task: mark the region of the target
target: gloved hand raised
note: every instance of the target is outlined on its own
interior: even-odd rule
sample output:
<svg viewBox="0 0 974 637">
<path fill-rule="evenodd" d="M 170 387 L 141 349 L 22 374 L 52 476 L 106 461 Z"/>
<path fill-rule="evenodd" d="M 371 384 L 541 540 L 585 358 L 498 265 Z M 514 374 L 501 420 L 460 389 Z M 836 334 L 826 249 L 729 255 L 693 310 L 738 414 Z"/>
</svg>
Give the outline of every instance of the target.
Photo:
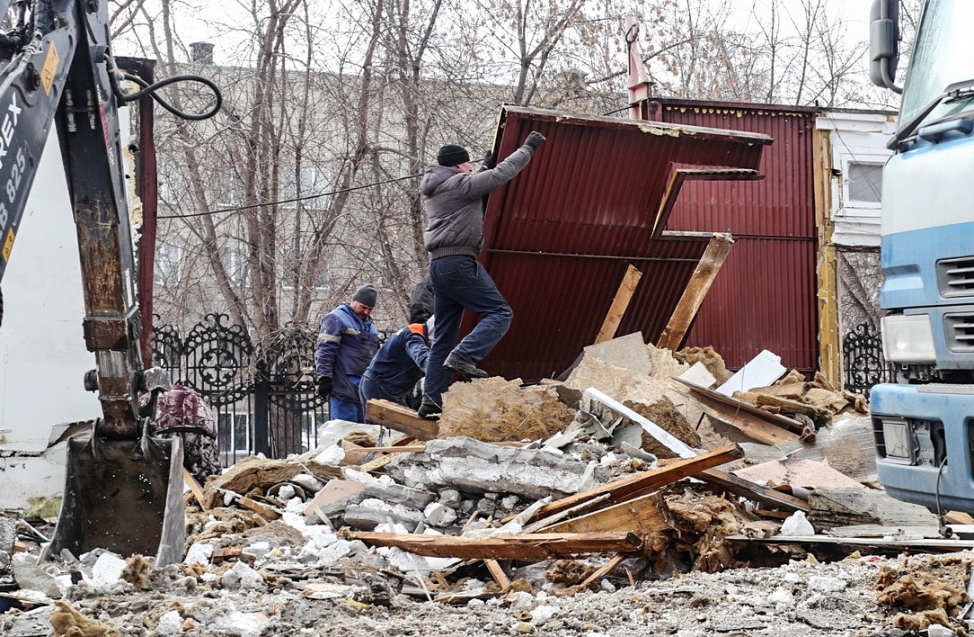
<svg viewBox="0 0 974 637">
<path fill-rule="evenodd" d="M 490 170 L 496 167 L 497 162 L 498 158 L 496 150 L 487 154 L 482 165 L 482 169 L 486 170 Z"/>
<path fill-rule="evenodd" d="M 532 131 L 525 140 L 524 145 L 529 146 L 533 150 L 537 150 L 540 146 L 546 139 L 543 135 L 536 131 Z"/>
<path fill-rule="evenodd" d="M 327 400 L 332 392 L 333 384 L 333 378 L 322 377 L 318 379 L 318 394 L 323 400 Z"/>
</svg>

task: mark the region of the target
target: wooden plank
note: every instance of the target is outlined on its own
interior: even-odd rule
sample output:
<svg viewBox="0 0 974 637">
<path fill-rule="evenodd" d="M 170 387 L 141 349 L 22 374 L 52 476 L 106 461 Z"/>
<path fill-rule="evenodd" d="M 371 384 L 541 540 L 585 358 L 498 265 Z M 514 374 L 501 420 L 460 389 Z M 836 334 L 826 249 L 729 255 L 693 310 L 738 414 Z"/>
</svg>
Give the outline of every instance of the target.
<svg viewBox="0 0 974 637">
<path fill-rule="evenodd" d="M 533 533 L 553 525 L 566 519 L 580 515 L 595 508 L 601 508 L 602 504 L 609 500 L 610 494 L 606 493 L 592 498 L 574 507 L 563 510 L 553 515 L 538 519 L 527 526 L 523 527 L 522 532 L 527 533 Z"/>
<path fill-rule="evenodd" d="M 880 525 L 893 529 L 914 526 L 938 527 L 938 517 L 923 506 L 900 501 L 893 498 L 884 491 L 867 489 L 853 489 L 830 487 L 818 487 L 809 496 L 810 511 L 807 518 L 817 528 L 829 528 L 856 525 Z"/>
<path fill-rule="evenodd" d="M 397 456 L 390 454 L 376 456 L 370 461 L 363 464 L 358 468 L 362 471 L 368 473 L 376 471 L 382 468 L 394 460 Z M 415 438 L 407 435 L 401 437 L 393 442 L 392 446 L 397 448 L 402 447 L 412 446 L 412 443 L 416 442 Z"/>
<path fill-rule="evenodd" d="M 509 559 L 523 561 L 535 561 L 579 555 L 608 552 L 615 553 L 635 553 L 641 550 L 642 542 L 634 533 L 616 532 L 569 534 L 548 533 L 512 535 L 502 535 L 483 538 L 475 537 L 424 535 L 363 532 L 353 532 L 348 535 L 353 540 L 357 539 L 374 546 L 396 547 L 422 556 L 467 559 Z"/>
<path fill-rule="evenodd" d="M 183 471 L 183 478 L 185 483 L 189 486 L 191 491 L 197 502 L 203 511 L 207 511 L 209 509 L 206 505 L 202 487 L 192 474 L 184 466 Z"/>
<path fill-rule="evenodd" d="M 236 503 L 257 513 L 268 520 L 275 520 L 281 518 L 281 513 L 272 507 L 252 499 L 244 496 L 240 496 L 235 501 Z"/>
<path fill-rule="evenodd" d="M 584 590 L 597 580 L 604 577 L 616 569 L 618 566 L 627 556 L 623 554 L 620 554 L 615 556 L 594 572 L 580 584 L 578 586 L 579 589 Z"/>
<path fill-rule="evenodd" d="M 507 592 L 511 587 L 511 582 L 497 560 L 489 559 L 484 561 L 489 571 L 501 589 L 501 593 Z"/>
<path fill-rule="evenodd" d="M 700 473 L 697 477 L 709 483 L 718 485 L 733 493 L 777 509 L 783 509 L 787 511 L 802 511 L 807 512 L 810 508 L 808 503 L 800 498 L 778 491 L 738 477 L 732 474 L 715 469 L 709 469 Z"/>
<path fill-rule="evenodd" d="M 614 338 L 617 329 L 633 296 L 642 274 L 639 270 L 630 264 L 613 299 L 603 323 L 594 341 L 597 344 Z"/>
<path fill-rule="evenodd" d="M 695 269 L 678 303 L 657 342 L 657 347 L 676 351 L 682 342 L 729 252 L 734 240 L 729 234 L 719 233 L 713 236 Z"/>
<path fill-rule="evenodd" d="M 394 446 L 372 447 L 363 447 L 368 451 L 374 453 L 420 453 L 425 451 L 425 445 L 408 445 L 406 446 Z"/>
<path fill-rule="evenodd" d="M 714 450 L 701 453 L 692 458 L 682 458 L 673 461 L 666 466 L 617 480 L 601 486 L 554 501 L 538 509 L 532 519 L 539 519 L 579 505 L 597 496 L 609 494 L 609 504 L 619 503 L 645 493 L 649 490 L 674 482 L 688 476 L 696 475 L 705 470 L 743 457 L 743 451 L 734 443 Z"/>
<path fill-rule="evenodd" d="M 834 224 L 831 218 L 832 205 L 831 196 L 832 192 L 831 183 L 833 178 L 830 168 L 830 135 L 831 131 L 812 130 L 813 201 L 815 208 L 815 226 L 818 230 L 817 296 L 819 309 L 819 334 L 820 370 L 829 382 L 836 386 L 841 385 L 841 367 L 842 363 L 839 309 L 839 286 L 837 269 L 837 252 L 833 242 Z"/>
<path fill-rule="evenodd" d="M 703 407 L 714 412 L 716 417 L 741 431 L 759 442 L 772 445 L 782 442 L 798 440 L 805 426 L 799 421 L 776 414 L 771 414 L 746 402 L 720 394 L 675 376 L 674 380 L 688 387 L 691 391 L 691 397 L 698 401 Z"/>
<path fill-rule="evenodd" d="M 432 600 L 442 604 L 449 604 L 459 606 L 466 606 L 472 600 L 486 600 L 495 598 L 502 594 L 484 589 L 476 589 L 476 590 L 447 593 L 435 596 Z"/>
<path fill-rule="evenodd" d="M 380 399 L 368 400 L 366 407 L 366 418 L 375 424 L 382 425 L 408 435 L 422 441 L 435 439 L 439 432 L 439 426 L 437 422 L 421 418 L 416 412 L 394 402 Z"/>
<path fill-rule="evenodd" d="M 362 464 L 358 469 L 364 472 L 371 473 L 381 469 L 393 461 L 397 456 L 390 454 L 386 454 L 373 459 L 366 463 Z"/>
<path fill-rule="evenodd" d="M 583 533 L 607 531 L 630 531 L 644 538 L 649 535 L 669 528 L 665 514 L 661 509 L 659 500 L 660 496 L 657 491 L 647 495 L 624 502 L 575 518 L 556 523 L 542 529 L 544 532 L 559 533 Z"/>
</svg>

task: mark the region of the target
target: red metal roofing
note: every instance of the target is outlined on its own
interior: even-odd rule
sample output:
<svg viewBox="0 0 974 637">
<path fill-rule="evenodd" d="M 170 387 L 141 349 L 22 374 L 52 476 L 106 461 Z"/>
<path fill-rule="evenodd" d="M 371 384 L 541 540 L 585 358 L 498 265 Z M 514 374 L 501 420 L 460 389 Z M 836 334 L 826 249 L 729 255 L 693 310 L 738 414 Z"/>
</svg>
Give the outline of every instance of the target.
<svg viewBox="0 0 974 637">
<path fill-rule="evenodd" d="M 617 335 L 641 331 L 647 341 L 655 341 L 669 319 L 711 236 L 704 234 L 668 234 L 653 240 L 653 228 L 674 166 L 757 170 L 763 148 L 773 141 L 768 135 L 604 117 L 584 117 L 567 113 L 507 106 L 502 115 L 499 154 L 502 158 L 517 148 L 531 130 L 538 130 L 548 139 L 522 174 L 490 195 L 485 218 L 485 243 L 480 258 L 516 314 L 511 329 L 482 365 L 493 374 L 530 381 L 562 373 L 596 336 L 629 263 L 644 272 Z"/>
<path fill-rule="evenodd" d="M 705 102 L 684 100 L 657 100 L 643 103 L 643 112 L 648 118 L 683 125 L 708 126 L 762 132 L 773 137 L 776 142 L 764 152 L 758 169 L 766 178 L 757 182 L 733 182 L 687 183 L 669 219 L 668 229 L 730 232 L 736 240 L 683 345 L 712 346 L 723 356 L 728 367 L 737 369 L 765 348 L 781 356 L 783 365 L 808 373 L 819 368 L 817 279 L 816 274 L 817 239 L 813 187 L 813 150 L 815 108 Z"/>
</svg>

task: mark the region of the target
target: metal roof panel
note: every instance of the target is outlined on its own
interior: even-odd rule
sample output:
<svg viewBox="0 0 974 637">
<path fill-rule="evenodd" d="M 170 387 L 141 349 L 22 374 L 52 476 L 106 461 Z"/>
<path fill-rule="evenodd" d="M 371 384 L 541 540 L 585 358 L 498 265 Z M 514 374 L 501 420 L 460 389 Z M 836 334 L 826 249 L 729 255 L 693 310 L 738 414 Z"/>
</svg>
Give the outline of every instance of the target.
<svg viewBox="0 0 974 637">
<path fill-rule="evenodd" d="M 641 331 L 647 341 L 654 341 L 665 327 L 711 237 L 710 233 L 667 233 L 653 240 L 653 230 L 673 168 L 720 169 L 714 173 L 733 176 L 735 170 L 757 171 L 763 148 L 773 141 L 768 135 L 685 125 L 591 116 L 510 106 L 503 109 L 497 143 L 500 158 L 512 153 L 534 129 L 548 138 L 524 171 L 489 196 L 485 218 L 485 242 L 480 258 L 515 312 L 511 330 L 482 364 L 492 374 L 531 381 L 557 375 L 566 369 L 597 334 L 629 263 L 644 273 L 617 334 Z M 466 317 L 465 328 L 472 327 L 472 317 Z"/>
</svg>

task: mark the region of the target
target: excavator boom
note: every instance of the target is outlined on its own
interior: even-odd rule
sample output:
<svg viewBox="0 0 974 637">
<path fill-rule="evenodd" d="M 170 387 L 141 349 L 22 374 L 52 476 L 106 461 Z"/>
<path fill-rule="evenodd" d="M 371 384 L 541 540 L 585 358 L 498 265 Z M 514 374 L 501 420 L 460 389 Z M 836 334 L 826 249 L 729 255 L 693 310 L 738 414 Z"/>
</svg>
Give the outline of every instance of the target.
<svg viewBox="0 0 974 637">
<path fill-rule="evenodd" d="M 57 127 L 80 252 L 85 314 L 82 325 L 86 348 L 95 355 L 95 369 L 83 379 L 87 388 L 97 392 L 103 411 L 87 438 L 70 440 L 65 492 L 60 519 L 48 552 L 66 549 L 76 554 L 101 547 L 121 553 L 155 554 L 159 565 L 182 558 L 182 451 L 178 441 L 151 438 L 151 420 L 157 395 L 168 388 L 168 380 L 161 370 L 143 370 L 140 348 L 141 321 L 135 286 L 137 281 L 119 125 L 119 108 L 127 98 L 119 87 L 122 77 L 112 60 L 106 0 L 0 0 L 3 14 L 13 13 L 14 28 L 0 36 L 3 69 L 0 73 L 0 280 L 11 256 L 41 153 L 54 123 Z M 140 406 L 140 396 L 149 395 L 148 406 Z"/>
</svg>

